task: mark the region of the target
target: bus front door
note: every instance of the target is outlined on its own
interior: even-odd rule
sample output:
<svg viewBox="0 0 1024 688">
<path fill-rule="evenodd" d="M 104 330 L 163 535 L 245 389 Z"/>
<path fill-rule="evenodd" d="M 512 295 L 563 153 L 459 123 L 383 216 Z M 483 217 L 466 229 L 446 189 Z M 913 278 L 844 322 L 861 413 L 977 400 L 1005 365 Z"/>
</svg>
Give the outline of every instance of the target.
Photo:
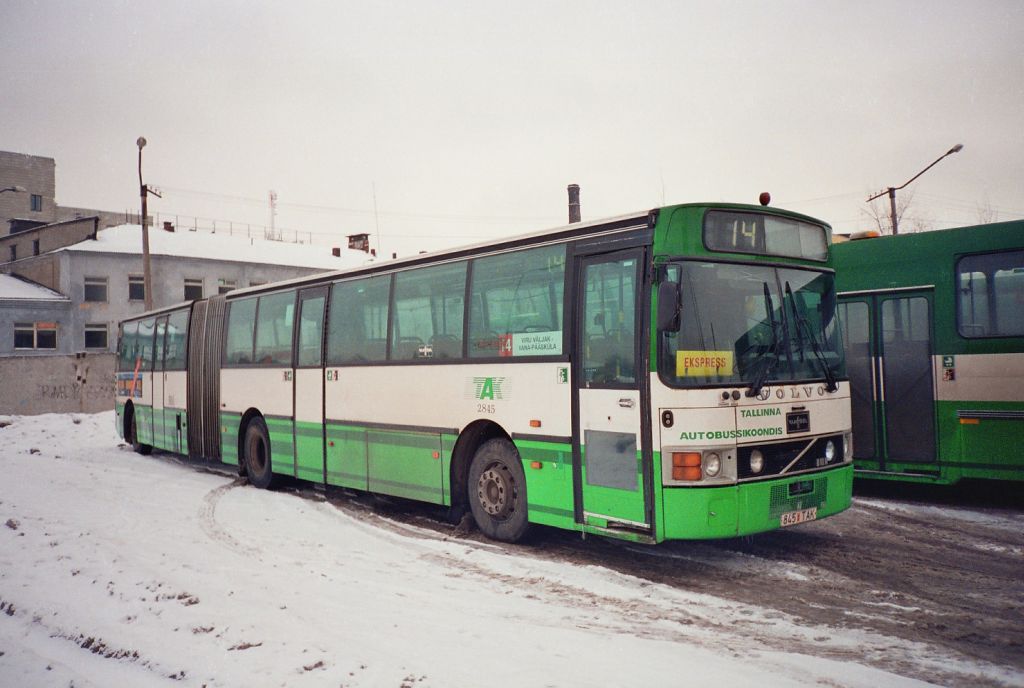
<svg viewBox="0 0 1024 688">
<path fill-rule="evenodd" d="M 323 363 L 324 325 L 327 296 L 327 287 L 319 287 L 299 291 L 298 325 L 295 329 L 294 391 L 295 407 L 294 439 L 295 455 L 295 474 L 297 478 L 318 482 L 325 482 L 324 467 L 324 391 L 325 375 Z"/>
<path fill-rule="evenodd" d="M 650 470 L 642 434 L 641 355 L 638 336 L 642 322 L 640 302 L 643 258 L 643 249 L 631 249 L 614 253 L 579 258 L 577 265 L 577 305 L 574 351 L 574 376 L 577 412 L 574 427 L 574 476 L 577 496 L 576 513 L 577 521 L 600 528 L 622 528 L 650 531 L 649 503 L 647 498 Z"/>
</svg>

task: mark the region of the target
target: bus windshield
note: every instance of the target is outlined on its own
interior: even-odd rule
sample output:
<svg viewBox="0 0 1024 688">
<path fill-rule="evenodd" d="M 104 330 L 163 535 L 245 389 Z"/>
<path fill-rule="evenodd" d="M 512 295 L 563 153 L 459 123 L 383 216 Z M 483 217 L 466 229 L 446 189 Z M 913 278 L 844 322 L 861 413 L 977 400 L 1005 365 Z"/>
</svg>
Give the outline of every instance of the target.
<svg viewBox="0 0 1024 688">
<path fill-rule="evenodd" d="M 712 385 L 747 385 L 755 396 L 768 382 L 783 383 L 819 379 L 833 387 L 836 377 L 845 376 L 845 363 L 838 324 L 835 314 L 835 286 L 833 273 L 804 269 L 698 261 L 669 264 L 666 274 L 669 281 L 678 283 L 680 291 L 679 331 L 659 331 L 658 359 L 661 376 L 669 385 L 690 387 Z"/>
</svg>

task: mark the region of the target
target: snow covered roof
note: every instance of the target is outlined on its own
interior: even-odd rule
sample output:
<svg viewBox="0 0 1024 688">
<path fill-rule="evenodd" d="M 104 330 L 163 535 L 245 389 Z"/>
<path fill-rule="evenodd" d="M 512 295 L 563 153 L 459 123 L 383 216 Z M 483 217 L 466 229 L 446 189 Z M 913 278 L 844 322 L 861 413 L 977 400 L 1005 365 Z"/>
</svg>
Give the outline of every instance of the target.
<svg viewBox="0 0 1024 688">
<path fill-rule="evenodd" d="M 340 257 L 333 256 L 330 245 L 298 244 L 229 234 L 225 231 L 216 234 L 203 231 L 191 231 L 179 227 L 173 233 L 154 226 L 149 233 L 150 255 L 156 255 L 221 260 L 334 270 L 360 266 L 370 261 L 367 253 L 348 249 L 343 240 L 338 242 L 343 246 Z M 100 230 L 95 240 L 89 239 L 58 250 L 112 253 L 141 254 L 142 246 L 140 225 L 127 224 Z"/>
<path fill-rule="evenodd" d="M 20 277 L 7 274 L 0 274 L 0 300 L 39 301 L 68 301 L 67 297 L 57 292 Z"/>
</svg>

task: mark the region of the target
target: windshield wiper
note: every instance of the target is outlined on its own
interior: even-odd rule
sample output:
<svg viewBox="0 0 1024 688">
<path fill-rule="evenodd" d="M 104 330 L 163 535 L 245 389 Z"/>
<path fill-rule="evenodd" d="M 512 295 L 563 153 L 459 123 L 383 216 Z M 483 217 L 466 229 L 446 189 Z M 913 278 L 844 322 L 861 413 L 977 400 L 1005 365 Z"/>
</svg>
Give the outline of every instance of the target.
<svg viewBox="0 0 1024 688">
<path fill-rule="evenodd" d="M 763 288 L 765 299 L 765 306 L 772 335 L 772 343 L 769 350 L 763 356 L 764 362 L 756 374 L 745 394 L 748 397 L 755 397 L 759 395 L 765 383 L 778 362 L 784 339 L 780 334 L 780 327 L 774 315 L 774 307 L 769 288 L 768 283 L 763 281 Z"/>
<path fill-rule="evenodd" d="M 827 362 L 815 336 L 811 331 L 810 325 L 806 319 L 797 309 L 794 294 L 788 281 L 785 285 L 785 292 L 789 299 L 796 325 L 798 335 L 801 339 L 801 350 L 802 348 L 802 340 L 805 334 L 810 343 L 813 351 L 824 373 L 827 391 L 835 392 L 838 388 L 834 374 Z"/>
</svg>

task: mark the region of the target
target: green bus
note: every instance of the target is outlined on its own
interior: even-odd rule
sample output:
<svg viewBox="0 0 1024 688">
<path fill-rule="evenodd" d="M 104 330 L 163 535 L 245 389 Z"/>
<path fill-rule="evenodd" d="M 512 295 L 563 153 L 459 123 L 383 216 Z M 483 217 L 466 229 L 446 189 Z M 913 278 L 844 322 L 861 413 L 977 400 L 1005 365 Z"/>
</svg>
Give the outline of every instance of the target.
<svg viewBox="0 0 1024 688">
<path fill-rule="evenodd" d="M 848 370 L 851 383 L 856 476 L 948 484 L 967 478 L 1024 481 L 1024 220 L 911 234 L 863 239 L 835 244 L 834 251 Z"/>
<path fill-rule="evenodd" d="M 753 205 L 687 204 L 273 284 L 262 285 L 146 313 L 121 323 L 116 407 L 118 431 L 142 453 L 154 447 L 236 467 L 258 488 L 284 477 L 443 505 L 454 520 L 470 513 L 483 534 L 515 542 L 536 524 L 645 542 L 747 535 L 822 518 L 848 508 L 852 492 L 850 393 L 838 323 L 829 225 L 791 212 Z"/>
</svg>

